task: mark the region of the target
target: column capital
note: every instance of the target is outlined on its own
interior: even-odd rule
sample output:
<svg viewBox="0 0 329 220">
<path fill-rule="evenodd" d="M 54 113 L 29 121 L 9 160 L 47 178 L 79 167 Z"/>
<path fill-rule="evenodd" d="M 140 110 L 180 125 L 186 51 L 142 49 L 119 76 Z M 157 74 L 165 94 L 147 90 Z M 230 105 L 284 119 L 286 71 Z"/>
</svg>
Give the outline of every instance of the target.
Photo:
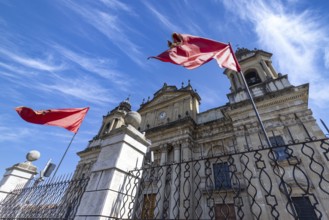
<svg viewBox="0 0 329 220">
<path fill-rule="evenodd" d="M 183 141 L 184 140 L 177 140 L 173 142 L 172 141 L 172 145 L 174 149 L 176 149 L 180 147 L 182 145 Z"/>
<path fill-rule="evenodd" d="M 182 138 L 184 139 L 180 139 L 180 144 L 184 145 L 188 144 L 189 145 L 193 143 L 193 140 L 190 138 Z"/>
<path fill-rule="evenodd" d="M 177 141 L 173 142 L 173 146 L 174 150 L 180 149 L 182 142 L 183 141 L 178 140 L 180 141 Z"/>
<path fill-rule="evenodd" d="M 172 145 L 167 143 L 159 145 L 159 149 L 161 153 L 167 153 L 172 147 Z"/>
</svg>

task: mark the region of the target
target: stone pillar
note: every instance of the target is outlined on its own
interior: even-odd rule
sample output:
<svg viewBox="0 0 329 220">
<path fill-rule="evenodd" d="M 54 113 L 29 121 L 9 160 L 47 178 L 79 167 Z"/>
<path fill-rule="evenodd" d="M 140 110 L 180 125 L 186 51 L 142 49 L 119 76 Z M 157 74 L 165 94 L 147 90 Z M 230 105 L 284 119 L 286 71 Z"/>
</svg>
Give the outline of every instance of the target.
<svg viewBox="0 0 329 220">
<path fill-rule="evenodd" d="M 172 176 L 171 189 L 170 214 L 170 219 L 176 219 L 179 217 L 180 201 L 179 203 L 180 197 L 180 185 L 181 171 L 180 173 L 181 168 L 179 163 L 181 162 L 181 142 L 177 141 L 174 145 L 174 163 L 178 163 L 172 166 Z"/>
<path fill-rule="evenodd" d="M 95 220 L 108 219 L 108 217 L 127 219 L 132 196 L 136 192 L 126 191 L 126 187 L 128 183 L 128 172 L 136 168 L 139 169 L 142 167 L 144 158 L 150 143 L 145 137 L 145 136 L 132 126 L 128 125 L 111 131 L 110 135 L 105 139 L 101 141 L 101 151 L 91 171 L 91 176 L 87 187 L 77 211 L 75 220 Z M 130 184 L 134 185 L 134 179 Z M 136 190 L 136 187 L 130 187 L 132 188 Z M 125 212 L 121 212 L 123 208 Z"/>
<path fill-rule="evenodd" d="M 181 156 L 182 160 L 181 167 L 181 174 L 180 195 L 180 209 L 179 218 L 182 219 L 191 219 L 192 217 L 193 206 L 192 197 L 193 190 L 192 186 L 193 182 L 192 177 L 192 172 L 193 166 L 191 162 L 189 162 L 192 158 L 191 142 L 189 139 L 185 139 L 182 144 Z"/>
<path fill-rule="evenodd" d="M 276 73 L 275 70 L 272 74 L 271 71 L 271 70 L 265 62 L 266 61 L 262 60 L 260 62 L 261 66 L 265 73 L 266 77 L 270 77 L 273 78 L 277 75 L 274 74 Z"/>
<path fill-rule="evenodd" d="M 0 183 L 0 201 L 1 201 L 13 190 L 18 186 L 24 187 L 26 185 L 31 181 L 38 172 L 37 171 L 37 167 L 32 164 L 32 161 L 36 160 L 40 157 L 40 153 L 37 151 L 31 151 L 26 155 L 27 161 L 25 162 L 16 164 L 11 167 L 6 169 L 6 173 L 4 174 L 3 178 Z"/>
<path fill-rule="evenodd" d="M 162 166 L 159 171 L 160 175 L 160 181 L 157 182 L 158 192 L 159 192 L 156 196 L 156 200 L 157 208 L 156 206 L 155 211 L 154 215 L 156 219 L 162 219 L 163 217 L 163 205 L 165 194 L 165 188 L 166 180 L 167 168 L 168 167 L 164 166 L 167 162 L 168 146 L 167 144 L 163 144 L 160 149 L 161 151 L 160 166 Z"/>
<path fill-rule="evenodd" d="M 236 87 L 237 85 L 236 91 L 237 91 L 242 88 L 245 88 L 245 86 L 243 82 L 243 80 L 241 74 L 237 74 L 236 77 L 236 84 L 237 82 Z"/>
</svg>

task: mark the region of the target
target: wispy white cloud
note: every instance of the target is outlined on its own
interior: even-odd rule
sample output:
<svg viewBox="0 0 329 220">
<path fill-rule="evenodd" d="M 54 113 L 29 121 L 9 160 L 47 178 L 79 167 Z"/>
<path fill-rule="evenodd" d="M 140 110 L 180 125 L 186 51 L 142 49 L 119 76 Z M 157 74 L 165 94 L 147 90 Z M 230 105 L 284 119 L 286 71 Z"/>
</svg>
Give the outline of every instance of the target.
<svg viewBox="0 0 329 220">
<path fill-rule="evenodd" d="M 322 83 L 316 84 L 316 88 L 312 89 L 310 92 L 311 97 L 313 102 L 319 107 L 322 108 L 327 109 L 328 105 L 328 97 L 329 91 L 328 82 L 326 82 Z"/>
<path fill-rule="evenodd" d="M 325 48 L 324 59 L 325 66 L 328 70 L 329 68 L 329 47 L 327 47 Z"/>
<path fill-rule="evenodd" d="M 65 1 L 64 4 L 69 8 L 74 11 L 82 17 L 83 17 L 84 21 L 88 23 L 105 36 L 115 45 L 127 56 L 136 63 L 141 66 L 145 66 L 145 57 L 142 52 L 141 49 L 132 39 L 126 32 L 125 30 L 127 30 L 129 25 L 122 22 L 122 20 L 116 15 L 109 14 L 109 11 L 105 12 L 100 9 L 96 8 L 92 8 L 92 6 L 88 5 L 76 4 L 72 1 Z"/>
<path fill-rule="evenodd" d="M 45 125 L 40 125 L 26 124 L 26 126 L 18 128 L 0 125 L 0 131 L 2 135 L 0 137 L 0 143 L 6 143 L 10 142 L 11 146 L 10 147 L 25 153 L 35 148 L 41 151 L 41 157 L 44 152 L 50 151 L 54 152 L 58 152 L 58 147 L 62 146 L 64 150 L 68 143 L 71 138 L 72 138 L 72 134 L 68 132 L 63 132 L 61 128 L 50 126 L 54 128 L 50 128 L 44 129 L 41 127 Z M 51 137 L 57 140 L 56 146 L 53 144 L 46 141 Z M 32 138 L 33 136 L 33 141 L 26 142 Z M 46 144 L 40 145 L 37 143 L 48 143 Z M 14 128 L 16 132 L 12 132 Z M 52 130 L 52 132 L 48 132 L 48 130 Z M 42 133 L 42 135 L 39 134 Z"/>
<path fill-rule="evenodd" d="M 106 89 L 98 83 L 94 82 L 94 80 L 80 76 L 79 78 L 71 79 L 66 78 L 55 80 L 52 84 L 40 83 L 37 88 L 45 92 L 52 93 L 57 94 L 55 95 L 60 95 L 64 98 L 73 97 L 77 99 L 82 100 L 100 105 L 104 105 L 104 103 L 117 103 L 118 101 L 115 95 L 110 90 Z"/>
<path fill-rule="evenodd" d="M 191 21 L 188 21 L 190 22 L 186 22 L 188 23 L 187 28 L 188 32 L 185 33 L 195 33 L 195 35 L 204 36 L 206 36 L 206 34 L 202 29 L 200 26 L 195 23 Z"/>
<path fill-rule="evenodd" d="M 104 78 L 109 80 L 115 84 L 122 87 L 122 88 L 130 86 L 130 82 L 125 75 L 125 74 L 118 71 L 111 67 L 115 65 L 116 61 L 115 61 L 108 59 L 96 57 L 97 58 L 90 56 L 83 56 L 82 53 L 78 53 L 74 52 L 73 51 L 58 45 L 54 45 L 53 47 L 63 56 L 73 62 L 77 64 L 84 69 L 90 72 L 98 75 Z"/>
<path fill-rule="evenodd" d="M 29 138 L 32 136 L 33 136 L 30 129 L 23 128 L 19 129 L 16 129 L 15 132 L 13 132 L 13 128 L 6 125 L 7 126 L 0 125 L 0 131 L 1 135 L 0 138 L 0 142 L 14 141 L 15 142 L 22 142 L 25 138 Z"/>
<path fill-rule="evenodd" d="M 18 78 L 20 74 L 21 75 L 34 75 L 34 76 L 38 75 L 37 73 L 33 71 L 29 71 L 23 70 L 23 69 L 16 66 L 4 63 L 0 61 L 0 68 L 3 68 L 11 72 L 12 73 L 7 75 L 11 77 Z"/>
<path fill-rule="evenodd" d="M 0 96 L 1 100 L 5 100 L 6 98 L 10 97 L 10 102 L 7 103 L 7 107 L 9 105 L 13 105 L 13 103 L 17 105 L 21 105 L 21 103 L 25 103 L 26 101 L 26 96 L 24 96 L 24 91 L 23 87 L 17 86 L 15 85 L 14 87 L 13 85 L 9 86 L 5 85 L 1 85 L 2 91 L 0 94 Z M 13 80 L 13 83 L 15 83 L 15 80 Z M 3 105 L 2 108 L 5 108 Z"/>
<path fill-rule="evenodd" d="M 46 71 L 51 71 L 49 72 L 62 70 L 64 69 L 64 65 L 62 64 L 54 64 L 52 60 L 48 58 L 44 59 L 35 59 L 27 57 L 23 55 L 11 52 L 2 48 L 0 48 L 0 53 L 4 55 L 9 59 L 23 66 L 39 70 Z"/>
<path fill-rule="evenodd" d="M 204 14 L 201 14 L 199 11 L 200 8 L 195 8 L 188 2 L 184 2 L 184 4 L 179 4 L 182 2 L 172 2 L 174 6 L 174 12 L 170 13 L 166 10 L 159 10 L 164 8 L 157 4 L 153 5 L 148 1 L 143 1 L 143 3 L 146 7 L 160 24 L 159 27 L 164 28 L 171 32 L 187 33 L 195 35 L 205 36 L 206 35 L 202 28 L 199 24 L 203 24 Z M 196 22 L 192 16 L 191 18 L 191 14 L 196 15 L 201 17 L 200 22 Z M 187 13 L 180 13 L 183 9 Z M 178 13 L 179 17 L 172 15 Z"/>
<path fill-rule="evenodd" d="M 150 4 L 146 1 L 143 2 L 146 6 L 155 16 L 169 31 L 176 32 L 180 30 L 182 29 L 176 25 L 169 20 L 166 16 L 162 14 L 157 10 Z"/>
<path fill-rule="evenodd" d="M 226 0 L 224 2 L 225 7 L 243 20 L 252 24 L 256 33 L 260 47 L 271 52 L 275 55 L 273 59 L 275 60 L 278 66 L 278 70 L 285 74 L 289 74 L 289 78 L 293 84 L 298 84 L 310 82 L 311 84 L 310 98 L 315 102 L 321 99 L 329 105 L 329 93 L 323 90 L 318 90 L 318 88 L 329 83 L 328 78 L 323 72 L 321 68 L 326 65 L 328 69 L 328 58 L 322 59 L 323 54 L 328 54 L 323 46 L 329 43 L 328 29 L 325 25 L 326 23 L 322 21 L 314 11 L 306 10 L 300 13 L 296 13 L 291 9 L 293 5 L 289 7 L 285 7 L 281 1 L 276 1 L 266 2 L 258 0 L 245 2 Z M 294 4 L 294 0 L 287 3 Z"/>
<path fill-rule="evenodd" d="M 126 4 L 125 4 L 121 1 L 122 2 L 115 0 L 102 0 L 100 1 L 108 7 L 108 8 L 118 10 L 122 10 L 130 13 L 134 13 L 134 11 Z"/>
</svg>

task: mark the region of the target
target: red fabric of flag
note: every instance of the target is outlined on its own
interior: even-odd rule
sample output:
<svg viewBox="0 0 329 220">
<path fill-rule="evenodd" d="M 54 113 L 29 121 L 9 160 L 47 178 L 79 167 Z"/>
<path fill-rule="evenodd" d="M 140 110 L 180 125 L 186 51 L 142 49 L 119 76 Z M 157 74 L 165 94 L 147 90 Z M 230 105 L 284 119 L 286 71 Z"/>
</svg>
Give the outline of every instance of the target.
<svg viewBox="0 0 329 220">
<path fill-rule="evenodd" d="M 36 111 L 30 108 L 26 107 L 17 107 L 15 109 L 22 119 L 28 122 L 37 124 L 57 126 L 62 127 L 72 132 L 77 133 L 78 130 L 83 120 L 89 109 L 89 107 L 83 108 L 76 108 L 60 109 L 40 110 Z"/>
<path fill-rule="evenodd" d="M 215 59 L 220 67 L 224 67 L 238 72 L 241 70 L 238 62 L 235 56 L 230 44 L 226 44 L 208 39 L 190 35 L 184 34 L 173 33 L 172 37 L 174 42 L 169 42 L 170 49 L 164 52 L 157 56 L 149 57 L 160 60 L 164 62 L 168 62 L 179 65 L 183 66 L 188 69 L 193 69 L 198 67 L 208 62 L 212 59 Z"/>
</svg>

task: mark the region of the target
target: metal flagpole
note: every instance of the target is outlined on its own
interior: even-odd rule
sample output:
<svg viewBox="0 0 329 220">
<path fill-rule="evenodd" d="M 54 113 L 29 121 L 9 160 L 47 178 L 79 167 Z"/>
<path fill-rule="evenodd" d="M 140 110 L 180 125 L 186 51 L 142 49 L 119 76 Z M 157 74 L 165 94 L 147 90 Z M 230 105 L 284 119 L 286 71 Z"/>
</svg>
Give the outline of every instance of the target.
<svg viewBox="0 0 329 220">
<path fill-rule="evenodd" d="M 320 120 L 322 124 L 325 128 L 328 133 L 329 133 L 329 130 L 325 123 L 324 123 L 322 119 L 320 119 Z"/>
<path fill-rule="evenodd" d="M 253 107 L 255 113 L 259 123 L 263 132 L 267 143 L 270 148 L 271 146 L 271 144 L 269 138 L 267 134 L 264 126 L 262 122 L 261 118 L 259 114 L 256 106 L 252 96 L 249 89 L 248 85 L 245 79 L 244 75 L 240 69 L 239 73 L 241 74 L 243 81 L 244 84 L 246 88 L 248 95 Z"/>
<path fill-rule="evenodd" d="M 255 103 L 251 94 L 247 83 L 245 79 L 244 75 L 241 70 L 237 68 L 238 72 L 240 73 L 243 80 L 243 82 L 246 88 L 248 95 L 253 107 L 255 113 L 259 123 L 263 132 L 267 143 L 269 147 L 273 147 L 272 146 L 270 142 L 269 138 L 266 132 L 265 128 L 263 124 L 260 116 L 256 107 Z M 238 65 L 238 61 L 236 57 L 232 47 L 230 43 L 228 43 L 229 45 L 230 50 L 236 64 Z"/>
<path fill-rule="evenodd" d="M 239 72 L 240 73 L 247 91 L 248 95 L 253 107 L 255 113 L 259 123 L 263 132 L 267 143 L 270 148 L 272 147 L 271 143 L 267 134 L 265 128 L 263 124 L 260 116 L 254 101 L 245 78 L 243 73 L 240 69 Z M 283 177 L 284 176 L 280 176 L 281 181 L 284 188 L 284 193 L 287 197 L 287 198 L 290 202 L 292 204 L 292 200 L 287 189 L 286 183 L 283 178 Z M 290 205 L 294 214 L 294 216 L 297 216 L 297 213 L 294 206 L 293 205 Z M 238 63 L 232 48 L 230 44 L 229 43 L 231 51 L 231 52 L 233 55 L 236 63 Z M 282 175 L 281 172 L 281 168 L 280 170 L 280 174 Z"/>
<path fill-rule="evenodd" d="M 63 160 L 66 155 L 66 154 L 72 143 L 74 138 L 75 138 L 75 137 L 77 133 L 75 133 L 72 138 L 69 144 L 66 149 L 66 150 L 63 155 L 55 171 L 53 177 L 52 175 L 52 180 L 54 178 Z"/>
</svg>

